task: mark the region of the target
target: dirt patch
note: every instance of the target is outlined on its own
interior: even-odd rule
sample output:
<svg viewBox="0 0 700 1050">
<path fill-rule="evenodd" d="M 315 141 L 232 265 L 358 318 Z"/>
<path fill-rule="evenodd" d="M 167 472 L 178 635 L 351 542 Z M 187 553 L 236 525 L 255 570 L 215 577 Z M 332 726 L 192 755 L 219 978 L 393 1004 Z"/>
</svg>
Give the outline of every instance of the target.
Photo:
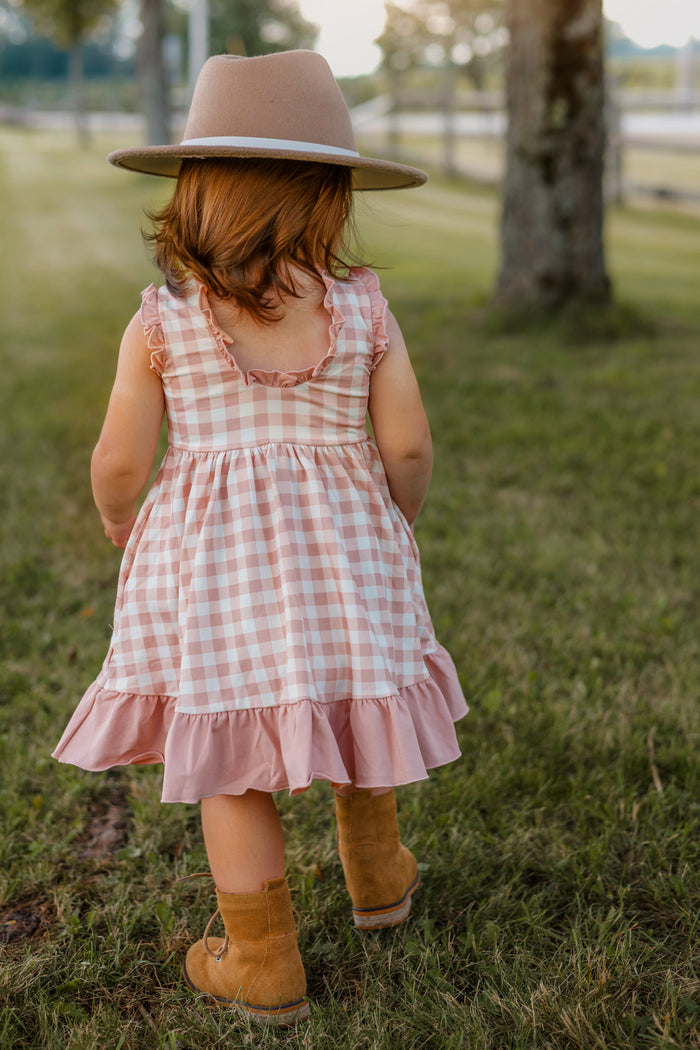
<svg viewBox="0 0 700 1050">
<path fill-rule="evenodd" d="M 55 917 L 51 906 L 45 901 L 38 901 L 25 903 L 20 907 L 0 909 L 0 945 L 9 945 L 36 938 Z"/>
<path fill-rule="evenodd" d="M 127 842 L 130 822 L 130 811 L 127 799 L 121 790 L 114 787 L 108 799 L 94 802 L 91 807 L 92 820 L 85 836 L 84 844 L 77 854 L 80 859 L 92 859 L 104 857 L 113 854 Z"/>
</svg>

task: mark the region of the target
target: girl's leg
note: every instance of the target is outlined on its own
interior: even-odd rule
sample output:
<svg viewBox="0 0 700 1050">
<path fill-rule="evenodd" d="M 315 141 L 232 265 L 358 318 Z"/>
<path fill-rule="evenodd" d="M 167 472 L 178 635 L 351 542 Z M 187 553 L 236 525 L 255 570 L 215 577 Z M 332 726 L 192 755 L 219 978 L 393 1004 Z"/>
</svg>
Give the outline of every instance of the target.
<svg viewBox="0 0 700 1050">
<path fill-rule="evenodd" d="M 202 824 L 212 874 L 216 883 L 219 912 L 225 928 L 226 938 L 208 938 L 208 926 L 203 938 L 189 949 L 183 968 L 184 978 L 190 987 L 234 1008 L 251 1020 L 267 1024 L 289 1025 L 305 1019 L 310 1011 L 305 997 L 306 983 L 298 942 L 289 888 L 284 875 L 284 843 L 281 825 L 272 795 L 251 790 L 240 796 L 220 795 L 202 800 Z"/>
<path fill-rule="evenodd" d="M 264 882 L 284 876 L 284 839 L 280 820 L 272 794 L 250 790 L 242 795 L 220 795 L 203 799 L 201 803 L 202 827 L 212 875 L 218 891 L 222 893 L 249 893 L 264 890 Z"/>
</svg>

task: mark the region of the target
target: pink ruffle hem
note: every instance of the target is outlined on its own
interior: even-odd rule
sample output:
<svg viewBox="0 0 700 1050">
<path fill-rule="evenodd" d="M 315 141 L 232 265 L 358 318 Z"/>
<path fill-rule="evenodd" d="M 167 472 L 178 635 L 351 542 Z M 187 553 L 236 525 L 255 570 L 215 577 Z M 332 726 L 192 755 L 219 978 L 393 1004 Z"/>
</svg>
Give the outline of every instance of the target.
<svg viewBox="0 0 700 1050">
<path fill-rule="evenodd" d="M 162 801 L 191 803 L 215 794 L 241 794 L 250 788 L 265 791 L 288 790 L 292 794 L 305 790 L 315 778 L 341 784 L 353 782 L 360 788 L 391 787 L 426 779 L 429 769 L 454 761 L 460 755 L 453 724 L 468 711 L 450 655 L 440 646 L 425 659 L 429 677 L 386 698 L 345 700 L 327 703 L 308 701 L 278 707 L 247 709 L 197 715 L 177 712 L 175 698 L 118 693 L 104 688 L 98 679 L 83 697 L 53 755 L 56 759 L 96 772 L 120 765 L 164 762 Z"/>
</svg>

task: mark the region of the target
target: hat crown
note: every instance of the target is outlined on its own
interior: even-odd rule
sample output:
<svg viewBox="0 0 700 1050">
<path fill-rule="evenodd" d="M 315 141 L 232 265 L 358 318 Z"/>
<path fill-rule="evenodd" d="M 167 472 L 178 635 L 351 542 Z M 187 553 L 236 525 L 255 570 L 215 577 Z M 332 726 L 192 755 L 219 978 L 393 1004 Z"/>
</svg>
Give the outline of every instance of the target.
<svg viewBox="0 0 700 1050">
<path fill-rule="evenodd" d="M 227 55 L 220 55 L 209 58 L 200 72 L 193 96 L 183 140 L 228 137 L 279 139 L 316 143 L 353 152 L 356 148 L 349 111 L 326 60 L 316 52 L 297 50 L 250 58 Z"/>
<path fill-rule="evenodd" d="M 420 170 L 398 162 L 361 156 L 357 151 L 349 110 L 326 60 L 316 52 L 299 50 L 246 58 L 228 55 L 213 56 L 202 66 L 193 95 L 183 139 L 180 143 L 123 148 L 110 153 L 107 160 L 120 167 L 159 176 L 177 177 L 184 159 L 239 158 L 262 158 L 341 165 L 352 169 L 352 185 L 355 190 L 399 188 L 420 185 L 428 177 Z"/>
</svg>

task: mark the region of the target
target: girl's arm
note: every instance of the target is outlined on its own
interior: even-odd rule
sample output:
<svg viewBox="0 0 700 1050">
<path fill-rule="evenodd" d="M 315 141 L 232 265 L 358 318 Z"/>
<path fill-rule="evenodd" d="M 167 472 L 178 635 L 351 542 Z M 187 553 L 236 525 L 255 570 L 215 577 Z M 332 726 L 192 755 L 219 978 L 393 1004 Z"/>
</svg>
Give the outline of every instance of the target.
<svg viewBox="0 0 700 1050">
<path fill-rule="evenodd" d="M 121 343 L 116 376 L 104 424 L 92 457 L 91 470 L 93 494 L 107 535 L 117 547 L 124 549 L 136 517 L 136 501 L 148 478 L 157 447 L 164 410 L 164 398 L 160 379 L 150 368 L 150 352 L 138 313 L 128 325 Z"/>
<path fill-rule="evenodd" d="M 372 374 L 370 383 L 369 412 L 375 439 L 387 474 L 391 496 L 410 524 L 416 519 L 428 489 L 432 467 L 432 448 L 428 421 L 423 407 L 417 382 L 400 329 L 392 314 L 387 313 L 387 331 L 389 347 Z"/>
</svg>

